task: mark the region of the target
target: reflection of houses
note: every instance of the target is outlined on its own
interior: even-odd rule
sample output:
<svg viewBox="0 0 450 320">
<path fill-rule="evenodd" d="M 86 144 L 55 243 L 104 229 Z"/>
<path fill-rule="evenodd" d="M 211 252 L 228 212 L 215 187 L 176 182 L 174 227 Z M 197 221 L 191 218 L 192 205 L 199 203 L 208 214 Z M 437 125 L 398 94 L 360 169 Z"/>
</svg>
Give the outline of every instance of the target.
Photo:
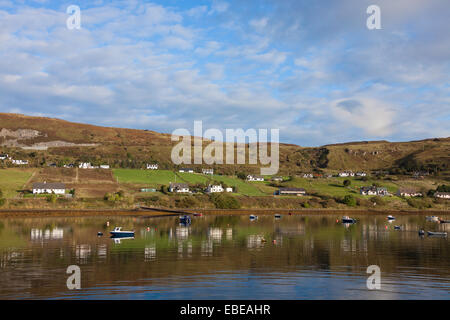
<svg viewBox="0 0 450 320">
<path fill-rule="evenodd" d="M 184 240 L 188 239 L 189 233 L 189 228 L 187 227 L 177 227 L 175 232 L 177 240 Z"/>
<path fill-rule="evenodd" d="M 50 194 L 54 193 L 55 194 L 65 194 L 65 184 L 63 183 L 50 183 L 45 182 L 41 183 L 33 183 L 32 190 L 33 190 L 33 194 L 41 194 L 45 193 Z"/>
<path fill-rule="evenodd" d="M 408 197 L 421 197 L 422 195 L 423 194 L 413 189 L 403 188 L 399 188 L 397 192 L 397 196 Z"/>
<path fill-rule="evenodd" d="M 187 184 L 183 183 L 170 183 L 169 188 L 169 192 L 186 193 L 190 192 L 189 191 L 189 187 Z"/>
<path fill-rule="evenodd" d="M 218 242 L 220 242 L 222 238 L 222 233 L 223 233 L 222 229 L 218 228 L 210 228 L 208 231 L 208 237 L 212 240 Z"/>
<path fill-rule="evenodd" d="M 153 245 L 146 246 L 144 250 L 144 257 L 145 261 L 149 261 L 157 259 L 156 258 L 156 247 L 153 243 Z"/>
<path fill-rule="evenodd" d="M 98 257 L 104 259 L 102 258 L 106 258 L 107 254 L 107 248 L 106 244 L 99 244 L 97 248 L 97 253 Z"/>
<path fill-rule="evenodd" d="M 261 235 L 249 235 L 247 238 L 247 248 L 252 249 L 258 249 L 263 247 L 265 241 L 263 236 Z"/>
<path fill-rule="evenodd" d="M 232 228 L 228 228 L 227 230 L 226 228 L 226 239 L 228 240 L 232 240 L 233 234 L 233 230 Z"/>
<path fill-rule="evenodd" d="M 436 192 L 434 195 L 434 197 L 444 199 L 450 199 L 450 192 Z"/>
<path fill-rule="evenodd" d="M 86 244 L 80 244 L 82 245 L 77 245 L 75 251 L 76 257 L 79 262 L 87 262 L 84 260 L 86 260 L 90 257 L 91 253 L 91 249 L 90 245 Z"/>
<path fill-rule="evenodd" d="M 46 230 L 38 229 L 31 229 L 31 240 L 43 240 L 41 239 L 48 240 L 58 240 L 63 239 L 64 231 L 63 229 L 59 228 L 56 228 L 52 229 L 44 229 Z"/>
<path fill-rule="evenodd" d="M 247 181 L 264 181 L 264 177 L 263 176 L 255 175 L 247 175 Z"/>
<path fill-rule="evenodd" d="M 285 188 L 280 188 L 274 193 L 277 195 L 292 195 L 301 196 L 306 194 L 306 190 L 303 188 L 297 188 L 283 187 Z"/>
<path fill-rule="evenodd" d="M 204 256 L 212 256 L 213 252 L 213 241 L 209 240 L 203 240 L 201 244 L 201 255 Z"/>
</svg>

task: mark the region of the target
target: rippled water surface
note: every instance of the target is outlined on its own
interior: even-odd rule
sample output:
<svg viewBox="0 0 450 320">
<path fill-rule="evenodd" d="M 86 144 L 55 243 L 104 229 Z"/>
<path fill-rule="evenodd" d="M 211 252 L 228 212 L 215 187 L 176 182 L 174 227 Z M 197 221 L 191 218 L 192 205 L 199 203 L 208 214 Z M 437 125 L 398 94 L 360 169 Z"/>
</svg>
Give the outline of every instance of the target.
<svg viewBox="0 0 450 320">
<path fill-rule="evenodd" d="M 384 215 L 368 215 L 354 216 L 359 222 L 349 226 L 336 221 L 342 217 L 333 214 L 321 215 L 284 215 L 278 220 L 271 215 L 260 215 L 258 220 L 251 222 L 248 216 L 238 215 L 193 217 L 191 226 L 180 225 L 177 217 L 152 218 L 140 217 L 6 218 L 0 219 L 0 299 L 7 299 L 208 299 L 450 299 L 450 244 L 448 238 L 419 236 L 417 231 L 422 227 L 426 230 L 450 232 L 450 225 L 426 221 L 425 215 L 402 215 L 390 224 Z M 68 276 L 66 270 L 69 265 L 78 265 L 81 270 L 81 290 L 68 290 L 66 284 Z M 366 271 L 369 265 L 378 265 L 381 270 L 381 290 L 368 290 L 366 284 L 369 275 Z M 126 230 L 135 230 L 135 238 L 118 240 L 109 238 L 109 232 L 115 226 L 121 226 Z M 400 225 L 402 230 L 394 230 L 394 225 Z M 97 237 L 99 230 L 105 235 Z"/>
</svg>

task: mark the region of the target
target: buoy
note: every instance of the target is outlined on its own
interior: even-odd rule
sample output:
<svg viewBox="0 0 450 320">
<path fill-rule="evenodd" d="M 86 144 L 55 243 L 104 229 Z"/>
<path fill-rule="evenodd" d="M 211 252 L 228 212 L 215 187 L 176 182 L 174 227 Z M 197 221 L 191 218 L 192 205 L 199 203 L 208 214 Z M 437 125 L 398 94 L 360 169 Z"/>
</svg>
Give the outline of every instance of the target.
<svg viewBox="0 0 450 320">
<path fill-rule="evenodd" d="M 147 227 L 147 231 L 150 231 L 150 227 Z"/>
<path fill-rule="evenodd" d="M 110 223 L 109 222 L 108 220 L 106 223 L 106 224 L 108 227 Z"/>
<path fill-rule="evenodd" d="M 385 226 L 386 231 L 388 228 L 388 226 Z"/>
<path fill-rule="evenodd" d="M 275 239 L 272 241 L 275 245 L 276 244 L 276 240 Z"/>
<path fill-rule="evenodd" d="M 340 220 L 336 219 L 336 223 L 340 222 L 338 221 Z"/>
</svg>

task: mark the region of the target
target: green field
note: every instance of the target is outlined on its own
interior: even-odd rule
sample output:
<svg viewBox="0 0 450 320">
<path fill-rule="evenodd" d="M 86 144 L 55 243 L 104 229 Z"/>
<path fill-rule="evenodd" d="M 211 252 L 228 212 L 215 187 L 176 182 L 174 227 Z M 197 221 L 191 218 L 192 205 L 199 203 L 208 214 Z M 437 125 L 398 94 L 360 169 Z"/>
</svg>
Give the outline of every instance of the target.
<svg viewBox="0 0 450 320">
<path fill-rule="evenodd" d="M 334 177 L 335 178 L 323 179 L 313 179 L 295 178 L 291 181 L 283 183 L 283 185 L 293 187 L 300 187 L 305 189 L 309 193 L 316 192 L 321 194 L 325 194 L 333 196 L 344 196 L 349 194 L 358 195 L 359 197 L 359 191 L 360 187 L 365 186 L 371 186 L 374 182 L 378 183 L 382 187 L 386 187 L 389 192 L 395 194 L 400 185 L 390 181 L 385 181 L 370 179 L 366 181 L 359 180 L 352 177 L 348 178 Z M 351 185 L 347 187 L 343 187 L 343 181 L 347 179 L 351 181 Z M 366 197 L 365 195 L 360 197 Z"/>
<path fill-rule="evenodd" d="M 0 169 L 0 188 L 3 192 L 5 198 L 13 198 L 18 195 L 17 191 L 22 189 L 24 185 L 28 180 L 31 176 L 34 170 L 32 169 L 16 169 L 13 168 L 9 169 Z"/>
<path fill-rule="evenodd" d="M 115 178 L 117 178 L 119 183 L 144 184 L 150 187 L 157 187 L 163 185 L 169 185 L 169 183 L 175 181 L 175 174 L 173 171 L 165 170 L 151 170 L 129 169 L 113 169 L 113 173 Z"/>
<path fill-rule="evenodd" d="M 150 170 L 128 169 L 113 169 L 114 176 L 118 179 L 119 183 L 140 184 L 150 187 L 154 187 L 157 188 L 162 185 L 169 185 L 170 182 L 182 182 L 190 184 L 199 184 L 197 183 L 207 184 L 213 181 L 218 181 L 237 188 L 238 194 L 250 196 L 272 195 L 275 189 L 262 182 L 247 182 L 235 177 L 216 175 L 206 175 L 194 173 L 181 173 L 168 170 Z"/>
</svg>

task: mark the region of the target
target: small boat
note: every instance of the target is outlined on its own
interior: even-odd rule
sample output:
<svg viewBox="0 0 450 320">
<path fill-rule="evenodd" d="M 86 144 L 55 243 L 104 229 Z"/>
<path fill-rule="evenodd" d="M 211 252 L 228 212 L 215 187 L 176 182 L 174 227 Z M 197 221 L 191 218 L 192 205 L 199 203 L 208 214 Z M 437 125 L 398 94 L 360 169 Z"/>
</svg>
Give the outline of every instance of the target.
<svg viewBox="0 0 450 320">
<path fill-rule="evenodd" d="M 418 236 L 422 236 L 426 233 L 425 232 L 422 228 L 421 230 L 419 230 L 418 234 L 420 235 Z"/>
<path fill-rule="evenodd" d="M 98 236 L 103 236 L 103 233 L 102 232 L 98 232 L 97 235 Z"/>
<path fill-rule="evenodd" d="M 280 219 L 281 218 L 281 214 L 275 214 L 275 219 Z"/>
<path fill-rule="evenodd" d="M 344 216 L 342 219 L 342 223 L 348 223 L 353 224 L 351 223 L 356 223 L 356 219 L 351 218 L 348 216 Z"/>
<path fill-rule="evenodd" d="M 429 231 L 427 232 L 428 236 L 438 236 L 445 237 L 447 236 L 447 232 L 433 232 Z"/>
<path fill-rule="evenodd" d="M 110 231 L 110 233 L 112 236 L 113 237 L 122 237 L 120 238 L 127 237 L 134 237 L 135 232 L 133 231 L 124 231 L 123 232 L 122 227 L 115 227 L 113 231 Z"/>
<path fill-rule="evenodd" d="M 401 230 L 401 226 L 394 226 L 394 230 Z"/>
<path fill-rule="evenodd" d="M 395 220 L 395 217 L 391 216 L 393 215 L 388 215 L 387 218 L 389 220 Z"/>
<path fill-rule="evenodd" d="M 202 216 L 202 213 L 193 213 L 194 216 Z"/>
<path fill-rule="evenodd" d="M 180 216 L 179 219 L 180 223 L 186 224 L 190 224 L 191 222 L 191 217 L 187 215 L 183 215 L 185 216 Z"/>
<path fill-rule="evenodd" d="M 439 223 L 443 224 L 444 223 L 450 223 L 450 220 L 446 220 L 441 219 L 437 220 L 440 222 Z"/>
<path fill-rule="evenodd" d="M 426 216 L 426 220 L 429 221 L 439 221 L 439 217 L 435 216 Z"/>
<path fill-rule="evenodd" d="M 251 215 L 249 216 L 250 220 L 257 220 L 258 218 L 259 217 L 255 215 Z"/>
</svg>

